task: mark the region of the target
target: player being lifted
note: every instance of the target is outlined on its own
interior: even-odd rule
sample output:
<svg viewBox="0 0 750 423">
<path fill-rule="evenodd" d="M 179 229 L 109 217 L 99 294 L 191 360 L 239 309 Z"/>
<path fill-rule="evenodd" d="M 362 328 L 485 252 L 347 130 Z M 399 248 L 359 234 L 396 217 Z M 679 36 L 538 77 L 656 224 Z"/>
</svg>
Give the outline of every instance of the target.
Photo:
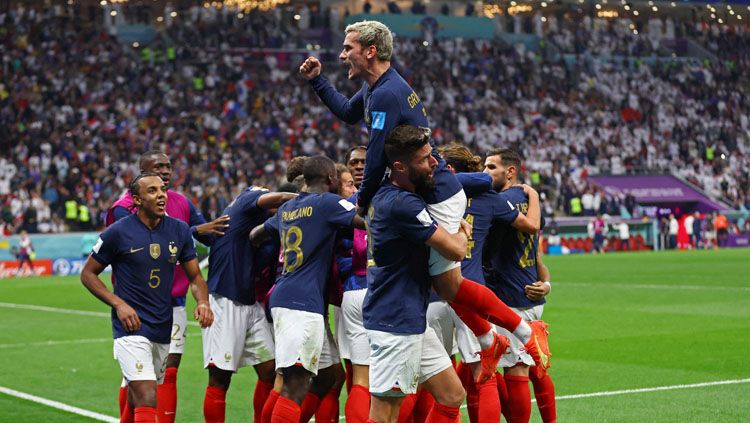
<svg viewBox="0 0 750 423">
<path fill-rule="evenodd" d="M 300 74 L 309 81 L 316 93 L 332 112 L 347 123 L 355 124 L 364 118 L 370 135 L 366 156 L 364 177 L 359 191 L 358 204 L 361 210 L 365 210 L 381 183 L 388 167 L 384 151 L 384 139 L 398 125 L 428 127 L 427 113 L 420 99 L 408 84 L 391 66 L 390 61 L 393 48 L 393 38 L 389 29 L 380 22 L 364 21 L 347 26 L 340 61 L 349 66 L 348 79 L 365 79 L 362 88 L 351 98 L 341 95 L 321 74 L 321 63 L 314 57 L 309 58 L 299 67 Z M 459 261 L 448 260 L 432 249 L 429 269 L 435 291 L 452 306 L 459 316 L 478 337 L 482 350 L 482 364 L 481 381 L 494 376 L 495 368 L 503 352 L 499 348 L 501 341 L 486 319 L 514 333 L 527 344 L 526 348 L 537 358 L 544 354 L 538 352 L 537 339 L 544 340 L 546 332 L 538 325 L 529 325 L 500 301 L 485 287 L 462 277 Z M 459 181 L 447 168 L 430 139 L 433 154 L 438 163 L 432 183 L 417 193 L 425 199 L 429 213 L 450 233 L 456 233 L 466 207 L 466 196 Z M 484 190 L 489 189 L 489 182 Z"/>
<path fill-rule="evenodd" d="M 305 161 L 303 172 L 307 191 L 280 207 L 275 215 L 251 232 L 251 239 L 256 246 L 269 236 L 274 235 L 280 238 L 283 257 L 283 270 L 270 297 L 270 304 L 276 342 L 276 368 L 283 376 L 282 390 L 273 409 L 272 421 L 296 422 L 300 420 L 302 403 L 309 390 L 312 377 L 321 369 L 332 365 L 324 323 L 325 304 L 324 293 L 332 263 L 335 235 L 339 228 L 354 225 L 363 228 L 365 223 L 356 213 L 353 205 L 334 193 L 339 190 L 334 161 L 322 156 L 314 156 Z"/>
<path fill-rule="evenodd" d="M 122 219 L 103 232 L 85 264 L 81 274 L 81 281 L 91 293 L 112 308 L 112 323 L 114 340 L 114 352 L 128 386 L 128 402 L 123 421 L 156 422 L 157 384 L 162 383 L 167 363 L 173 318 L 172 301 L 173 278 L 178 261 L 184 270 L 197 303 L 194 316 L 204 328 L 211 325 L 213 317 L 208 301 L 207 288 L 199 268 L 189 227 L 183 222 L 165 215 L 167 200 L 167 188 L 160 176 L 154 173 L 144 173 L 135 178 L 129 190 L 138 212 Z M 116 281 L 112 294 L 98 276 L 111 263 Z M 132 415 L 128 416 L 132 407 Z"/>
</svg>

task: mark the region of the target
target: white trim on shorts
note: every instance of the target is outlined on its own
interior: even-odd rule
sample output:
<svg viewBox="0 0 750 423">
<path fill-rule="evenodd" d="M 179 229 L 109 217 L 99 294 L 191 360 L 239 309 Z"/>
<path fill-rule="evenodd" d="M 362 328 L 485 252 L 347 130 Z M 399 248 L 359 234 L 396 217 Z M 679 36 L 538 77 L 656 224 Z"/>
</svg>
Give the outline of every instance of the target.
<svg viewBox="0 0 750 423">
<path fill-rule="evenodd" d="M 457 233 L 460 227 L 460 223 L 465 213 L 467 202 L 467 197 L 462 189 L 451 197 L 439 203 L 427 205 L 427 210 L 433 219 L 450 234 Z M 430 276 L 436 276 L 461 266 L 461 262 L 449 260 L 445 258 L 434 249 L 430 249 L 429 266 L 429 272 Z"/>
<path fill-rule="evenodd" d="M 510 332 L 494 324 L 493 326 L 498 334 L 505 335 L 509 339 L 511 344 L 510 349 L 510 353 L 504 355 L 499 363 L 499 367 L 509 368 L 521 363 L 532 367 L 534 364 L 533 358 L 526 352 L 523 342 L 517 337 Z M 528 308 L 511 308 L 514 312 L 526 321 L 540 320 L 542 316 L 544 304 Z"/>
<path fill-rule="evenodd" d="M 169 344 L 154 343 L 145 337 L 138 335 L 132 336 L 126 336 L 114 339 L 113 349 L 115 358 L 118 362 L 120 366 L 123 378 L 129 382 L 134 381 L 145 381 L 154 380 L 160 385 L 163 381 L 166 366 L 169 348 Z"/>
<path fill-rule="evenodd" d="M 369 373 L 370 391 L 373 396 L 403 396 L 416 393 L 418 384 L 423 383 L 453 365 L 433 329 L 428 325 L 424 333 L 412 335 L 396 334 L 372 330 L 367 331 L 370 340 L 371 350 Z"/>
<path fill-rule="evenodd" d="M 348 359 L 354 364 L 358 365 L 369 366 L 370 362 L 370 346 L 367 331 L 364 327 L 363 318 L 363 305 L 365 297 L 367 293 L 367 288 L 344 292 L 341 308 L 341 327 L 338 331 L 339 346 L 342 358 Z"/>
<path fill-rule="evenodd" d="M 321 314 L 279 307 L 272 307 L 271 312 L 274 324 L 274 332 L 276 336 L 276 370 L 281 371 L 286 368 L 294 366 L 301 366 L 315 375 L 320 367 L 324 344 L 327 337 L 324 325 L 324 320 Z"/>
<path fill-rule="evenodd" d="M 185 306 L 175 306 L 173 309 L 173 322 L 169 350 L 169 354 L 183 354 L 186 339 L 187 317 Z"/>
<path fill-rule="evenodd" d="M 209 297 L 210 307 L 214 315 L 214 321 L 211 326 L 202 330 L 204 369 L 211 365 L 223 370 L 235 372 L 242 367 L 252 366 L 273 360 L 275 347 L 271 326 L 266 319 L 264 309 L 260 303 L 249 305 L 242 304 L 212 292 Z"/>
</svg>

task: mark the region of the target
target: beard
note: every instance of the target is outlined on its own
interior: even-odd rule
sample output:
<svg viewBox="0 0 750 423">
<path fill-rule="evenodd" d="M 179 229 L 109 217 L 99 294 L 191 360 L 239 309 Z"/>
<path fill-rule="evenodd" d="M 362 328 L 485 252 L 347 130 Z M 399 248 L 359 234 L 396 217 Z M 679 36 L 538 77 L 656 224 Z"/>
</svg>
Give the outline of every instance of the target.
<svg viewBox="0 0 750 423">
<path fill-rule="evenodd" d="M 420 173 L 415 171 L 410 170 L 408 175 L 410 182 L 414 184 L 417 192 L 427 192 L 432 190 L 435 185 L 434 181 L 431 176 L 432 176 L 434 169 L 429 172 Z"/>
</svg>

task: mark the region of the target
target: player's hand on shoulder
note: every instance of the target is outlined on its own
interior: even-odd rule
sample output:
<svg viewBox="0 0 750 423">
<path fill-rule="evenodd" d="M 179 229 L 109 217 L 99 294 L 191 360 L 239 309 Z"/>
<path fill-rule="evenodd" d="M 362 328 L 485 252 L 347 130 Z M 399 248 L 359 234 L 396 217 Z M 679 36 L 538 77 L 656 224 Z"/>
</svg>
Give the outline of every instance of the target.
<svg viewBox="0 0 750 423">
<path fill-rule="evenodd" d="M 322 68 L 320 61 L 316 57 L 310 56 L 303 62 L 299 69 L 301 76 L 307 80 L 312 79 L 320 75 Z"/>
<path fill-rule="evenodd" d="M 541 281 L 537 281 L 532 284 L 525 287 L 525 292 L 528 299 L 533 301 L 537 301 L 542 299 L 549 293 L 550 289 L 549 285 Z"/>
<path fill-rule="evenodd" d="M 217 218 L 210 222 L 196 226 L 196 230 L 199 235 L 224 235 L 224 232 L 229 226 L 230 217 L 228 215 L 224 215 Z"/>
<path fill-rule="evenodd" d="M 126 303 L 123 301 L 115 307 L 115 310 L 118 318 L 121 322 L 125 330 L 129 333 L 135 332 L 139 330 L 141 326 L 141 322 L 135 310 Z"/>
<path fill-rule="evenodd" d="M 199 322 L 201 328 L 206 328 L 212 325 L 214 318 L 213 313 L 208 303 L 202 302 L 195 307 L 194 314 L 195 319 Z"/>
<path fill-rule="evenodd" d="M 521 184 L 521 186 L 524 192 L 527 196 L 534 195 L 538 195 L 538 192 L 532 187 L 526 184 Z"/>
</svg>

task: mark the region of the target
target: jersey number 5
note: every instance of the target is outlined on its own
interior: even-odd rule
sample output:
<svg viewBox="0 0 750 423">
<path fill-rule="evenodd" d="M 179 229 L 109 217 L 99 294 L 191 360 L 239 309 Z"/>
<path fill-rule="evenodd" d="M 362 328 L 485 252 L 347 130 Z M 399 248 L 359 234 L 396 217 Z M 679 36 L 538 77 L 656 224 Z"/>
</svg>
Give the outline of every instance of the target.
<svg viewBox="0 0 750 423">
<path fill-rule="evenodd" d="M 303 264 L 304 256 L 302 249 L 300 247 L 303 237 L 302 230 L 297 226 L 291 226 L 286 230 L 282 230 L 281 239 L 282 244 L 281 246 L 284 252 L 283 263 L 284 273 L 293 271 Z M 295 255 L 290 259 L 290 254 Z"/>
<path fill-rule="evenodd" d="M 151 271 L 148 284 L 150 288 L 157 288 L 160 284 L 160 278 L 158 274 L 158 272 L 162 269 L 156 268 L 152 269 L 151 270 Z"/>
</svg>

